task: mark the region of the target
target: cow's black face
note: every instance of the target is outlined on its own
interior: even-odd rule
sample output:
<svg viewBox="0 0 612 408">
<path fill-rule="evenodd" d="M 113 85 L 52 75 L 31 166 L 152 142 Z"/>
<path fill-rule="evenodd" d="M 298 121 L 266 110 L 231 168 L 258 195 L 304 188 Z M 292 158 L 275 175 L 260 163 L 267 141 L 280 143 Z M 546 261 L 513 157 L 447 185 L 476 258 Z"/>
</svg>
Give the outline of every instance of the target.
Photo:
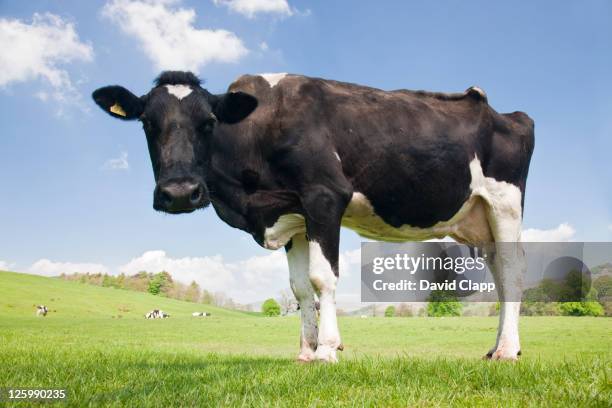
<svg viewBox="0 0 612 408">
<path fill-rule="evenodd" d="M 184 72 L 165 72 L 156 80 L 156 86 L 147 94 L 139 98 L 124 88 L 117 86 L 111 86 L 98 89 L 92 95 L 98 105 L 112 116 L 126 120 L 139 119 L 142 123 L 146 136 L 156 182 L 153 207 L 157 210 L 175 214 L 188 213 L 206 206 L 211 202 L 206 185 L 206 165 L 212 133 L 219 122 L 233 124 L 247 117 L 257 107 L 257 99 L 242 92 L 214 95 L 200 87 L 200 81 L 192 74 Z"/>
<path fill-rule="evenodd" d="M 204 162 L 207 151 L 206 147 L 217 121 L 216 117 L 213 113 L 208 93 L 199 87 L 193 88 L 187 85 L 163 85 L 152 90 L 147 96 L 144 111 L 140 116 L 146 136 L 156 182 L 153 205 L 156 210 L 172 213 L 185 213 L 208 205 L 210 201 L 206 187 Z"/>
</svg>

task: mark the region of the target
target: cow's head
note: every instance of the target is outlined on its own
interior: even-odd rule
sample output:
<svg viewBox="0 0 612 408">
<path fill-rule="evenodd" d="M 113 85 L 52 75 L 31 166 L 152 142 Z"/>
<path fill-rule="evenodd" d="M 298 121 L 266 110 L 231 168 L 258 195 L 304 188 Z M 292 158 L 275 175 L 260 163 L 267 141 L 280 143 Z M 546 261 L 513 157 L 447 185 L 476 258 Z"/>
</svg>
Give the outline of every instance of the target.
<svg viewBox="0 0 612 408">
<path fill-rule="evenodd" d="M 257 106 L 257 101 L 253 96 L 240 92 L 213 95 L 201 87 L 199 79 L 190 72 L 168 71 L 161 74 L 155 82 L 155 87 L 145 95 L 138 97 L 122 86 L 108 86 L 95 90 L 92 96 L 95 102 L 106 112 L 112 116 L 124 120 L 141 120 L 146 135 L 156 183 L 153 208 L 157 210 L 172 213 L 187 213 L 206 206 L 211 202 L 206 185 L 206 161 L 208 146 L 214 130 L 218 123 L 234 124 L 246 118 Z"/>
</svg>

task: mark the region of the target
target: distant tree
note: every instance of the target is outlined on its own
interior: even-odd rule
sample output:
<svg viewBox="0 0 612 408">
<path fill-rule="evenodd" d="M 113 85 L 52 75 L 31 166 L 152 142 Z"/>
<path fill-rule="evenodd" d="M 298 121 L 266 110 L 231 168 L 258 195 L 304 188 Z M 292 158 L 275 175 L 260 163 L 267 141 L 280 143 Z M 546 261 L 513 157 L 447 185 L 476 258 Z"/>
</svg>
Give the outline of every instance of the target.
<svg viewBox="0 0 612 408">
<path fill-rule="evenodd" d="M 148 292 L 151 294 L 155 295 L 159 295 L 161 291 L 162 281 L 159 279 L 154 279 L 150 281 L 148 288 Z"/>
<path fill-rule="evenodd" d="M 579 270 L 574 269 L 566 274 L 561 290 L 561 295 L 559 300 L 567 302 L 573 302 L 583 300 L 588 294 L 591 287 L 591 281 L 588 275 L 582 274 Z"/>
<path fill-rule="evenodd" d="M 597 299 L 603 307 L 605 316 L 612 316 L 612 276 L 608 275 L 603 275 L 594 280 L 593 287 L 597 293 Z"/>
<path fill-rule="evenodd" d="M 111 276 L 107 274 L 104 274 L 103 277 L 102 282 L 102 286 L 105 287 L 114 287 L 114 278 Z"/>
<path fill-rule="evenodd" d="M 398 307 L 396 311 L 396 315 L 402 317 L 411 317 L 414 315 L 412 307 L 409 304 L 405 303 L 401 303 Z"/>
<path fill-rule="evenodd" d="M 268 298 L 270 299 L 265 300 L 263 304 L 262 305 L 262 313 L 266 316 L 279 316 L 281 312 L 281 310 L 280 306 L 276 300 L 272 298 Z"/>
<path fill-rule="evenodd" d="M 199 285 L 194 281 L 192 281 L 190 285 L 186 288 L 184 295 L 184 299 L 191 302 L 198 302 L 201 294 L 201 290 Z"/>
<path fill-rule="evenodd" d="M 222 292 L 218 292 L 214 294 L 205 290 L 203 292 L 199 285 L 194 281 L 189 285 L 173 280 L 171 274 L 165 271 L 157 273 L 150 273 L 145 271 L 141 271 L 133 275 L 126 275 L 123 273 L 116 276 L 98 273 L 83 273 L 63 274 L 60 278 L 66 280 L 79 282 L 93 285 L 118 288 L 160 295 L 175 299 L 188 300 L 194 302 L 199 302 L 233 309 L 238 308 L 244 308 L 244 306 L 236 303 L 229 297 Z"/>
<path fill-rule="evenodd" d="M 600 303 L 595 301 L 583 301 L 581 302 L 564 302 L 560 304 L 559 309 L 563 315 L 572 316 L 602 316 L 604 313 L 604 309 Z"/>
<path fill-rule="evenodd" d="M 427 312 L 428 316 L 436 317 L 451 316 L 461 316 L 462 310 L 462 306 L 453 293 L 442 291 L 432 291 L 428 299 Z"/>
<path fill-rule="evenodd" d="M 396 312 L 396 310 L 395 306 L 391 305 L 385 309 L 384 316 L 387 317 L 394 317 Z"/>
<path fill-rule="evenodd" d="M 148 292 L 149 285 L 152 278 L 152 275 L 144 271 L 137 272 L 137 274 L 130 276 L 125 285 L 126 288 L 132 290 L 144 292 Z"/>
<path fill-rule="evenodd" d="M 214 295 L 210 292 L 206 290 L 203 290 L 200 302 L 204 304 L 208 304 L 210 305 L 214 304 Z"/>
<path fill-rule="evenodd" d="M 611 301 L 612 299 L 612 276 L 608 275 L 603 275 L 605 276 L 601 276 L 594 280 L 593 284 L 593 288 L 595 288 L 597 292 L 597 298 L 600 302 Z"/>
<path fill-rule="evenodd" d="M 280 292 L 279 303 L 279 304 L 281 308 L 281 313 L 283 316 L 288 314 L 294 304 L 298 302 L 296 300 L 294 297 L 292 292 L 288 289 L 285 289 Z"/>
<path fill-rule="evenodd" d="M 148 292 L 154 295 L 165 294 L 167 293 L 169 289 L 173 286 L 173 282 L 171 277 L 168 272 L 162 271 L 162 272 L 155 274 L 149 283 L 148 288 Z"/>
<path fill-rule="evenodd" d="M 173 281 L 172 284 L 168 285 L 164 291 L 163 290 L 163 295 L 167 297 L 181 300 L 185 300 L 185 296 L 187 291 L 188 286 L 177 281 Z"/>
<path fill-rule="evenodd" d="M 168 297 L 172 297 L 174 290 L 175 283 L 170 273 L 166 271 L 162 271 L 155 275 L 157 276 L 161 276 L 160 278 L 162 282 L 162 287 L 161 285 L 160 293 Z M 179 298 L 182 292 L 178 287 L 178 293 L 179 295 L 175 298 Z"/>
<path fill-rule="evenodd" d="M 125 283 L 126 277 L 124 273 L 122 273 L 116 277 L 115 283 L 116 287 L 121 289 L 125 288 Z"/>
</svg>

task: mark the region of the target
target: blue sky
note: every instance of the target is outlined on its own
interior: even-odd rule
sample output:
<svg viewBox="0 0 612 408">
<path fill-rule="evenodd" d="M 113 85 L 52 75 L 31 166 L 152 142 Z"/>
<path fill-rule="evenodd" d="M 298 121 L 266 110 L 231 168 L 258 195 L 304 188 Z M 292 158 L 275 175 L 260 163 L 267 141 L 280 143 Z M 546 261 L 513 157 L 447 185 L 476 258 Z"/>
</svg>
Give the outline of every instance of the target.
<svg viewBox="0 0 612 408">
<path fill-rule="evenodd" d="M 264 0 L 149 0 L 135 4 L 158 13 L 130 21 L 130 5 L 125 1 L 1 1 L 0 6 L 0 45 L 16 48 L 0 57 L 0 187 L 0 266 L 44 274 L 93 266 L 114 272 L 142 267 L 174 267 L 188 279 L 202 275 L 201 282 L 249 301 L 269 295 L 289 285 L 282 257 L 259 248 L 248 235 L 224 225 L 210 209 L 187 216 L 169 216 L 152 211 L 153 177 L 141 125 L 114 120 L 96 108 L 89 95 L 96 87 L 120 83 L 139 95 L 148 91 L 160 68 L 192 68 L 204 79 L 209 90 L 220 94 L 241 73 L 288 72 L 348 81 L 386 89 L 398 88 L 461 91 L 474 84 L 486 90 L 491 104 L 498 112 L 526 111 L 536 122 L 536 145 L 528 182 L 524 226 L 539 237 L 593 241 L 612 240 L 612 97 L 612 4 L 605 0 L 585 2 L 520 1 L 504 4 L 486 1 L 392 1 L 388 2 Z M 138 26 L 147 18 L 164 18 L 164 33 L 187 36 L 167 52 L 146 34 L 155 28 Z M 346 263 L 345 273 L 357 280 L 359 236 L 344 230 L 341 244 Z M 233 286 L 246 281 L 251 289 L 241 292 Z M 210 39 L 187 48 L 188 40 L 197 38 Z M 346 284 L 347 297 L 357 288 Z M 8 32 L 21 36 L 18 43 Z M 48 32 L 59 35 L 49 41 Z M 226 30 L 223 35 L 207 30 Z"/>
</svg>

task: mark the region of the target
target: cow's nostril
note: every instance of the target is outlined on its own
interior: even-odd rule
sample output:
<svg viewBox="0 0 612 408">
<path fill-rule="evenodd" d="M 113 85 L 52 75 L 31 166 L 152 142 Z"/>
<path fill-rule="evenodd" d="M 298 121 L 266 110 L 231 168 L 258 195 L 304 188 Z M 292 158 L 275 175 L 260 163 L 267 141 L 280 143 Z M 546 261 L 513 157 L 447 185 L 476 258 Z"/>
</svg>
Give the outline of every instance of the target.
<svg viewBox="0 0 612 408">
<path fill-rule="evenodd" d="M 190 199 L 192 203 L 196 203 L 200 201 L 201 198 L 203 193 L 202 188 L 201 186 L 198 186 L 192 193 L 190 197 Z"/>
<path fill-rule="evenodd" d="M 161 193 L 161 199 L 163 203 L 165 206 L 169 206 L 172 204 L 173 200 L 173 198 L 171 194 L 166 191 L 162 190 Z"/>
</svg>

